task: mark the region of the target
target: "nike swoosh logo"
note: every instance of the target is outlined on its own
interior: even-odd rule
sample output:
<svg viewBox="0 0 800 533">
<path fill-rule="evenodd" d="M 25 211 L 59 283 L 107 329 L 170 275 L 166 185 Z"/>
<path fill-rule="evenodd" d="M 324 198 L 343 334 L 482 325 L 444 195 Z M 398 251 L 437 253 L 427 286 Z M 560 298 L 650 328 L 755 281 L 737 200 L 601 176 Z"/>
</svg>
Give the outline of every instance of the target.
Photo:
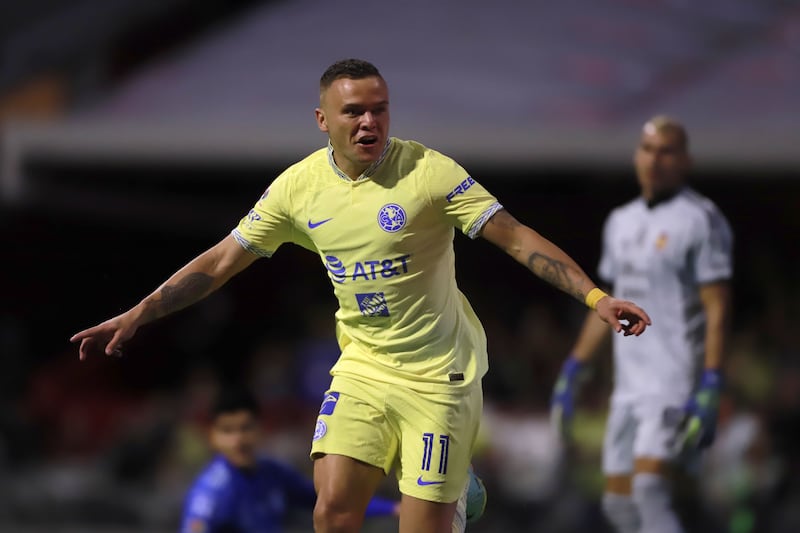
<svg viewBox="0 0 800 533">
<path fill-rule="evenodd" d="M 309 229 L 313 229 L 333 219 L 331 218 L 327 218 L 329 219 L 325 219 L 318 222 L 312 222 L 309 218 L 308 223 L 308 227 Z"/>
<path fill-rule="evenodd" d="M 438 484 L 442 484 L 445 482 L 443 481 L 426 481 L 422 479 L 422 476 L 419 476 L 417 480 L 417 484 L 421 486 L 433 485 Z"/>
</svg>

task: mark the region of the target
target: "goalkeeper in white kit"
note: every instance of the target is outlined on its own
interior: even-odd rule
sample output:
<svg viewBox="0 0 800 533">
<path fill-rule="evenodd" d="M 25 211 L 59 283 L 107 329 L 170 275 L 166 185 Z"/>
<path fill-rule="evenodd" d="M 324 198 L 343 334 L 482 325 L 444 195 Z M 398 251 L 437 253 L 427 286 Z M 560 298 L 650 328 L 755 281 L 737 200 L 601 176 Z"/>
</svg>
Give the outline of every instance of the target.
<svg viewBox="0 0 800 533">
<path fill-rule="evenodd" d="M 675 465 L 713 443 L 721 382 L 721 367 L 731 306 L 732 234 L 728 221 L 711 201 L 690 188 L 685 179 L 691 164 L 686 129 L 678 121 L 659 115 L 645 124 L 633 159 L 642 195 L 612 211 L 604 226 L 599 275 L 618 298 L 634 300 L 647 309 L 652 318 L 651 332 L 646 336 L 613 338 L 614 384 L 603 448 L 603 470 L 606 481 L 602 505 L 607 519 L 619 533 L 679 533 L 683 531 L 670 499 L 670 472 Z M 565 437 L 569 437 L 571 420 L 582 373 L 593 356 L 611 333 L 607 325 L 590 312 L 568 359 L 564 363 L 552 397 L 552 420 Z"/>
</svg>

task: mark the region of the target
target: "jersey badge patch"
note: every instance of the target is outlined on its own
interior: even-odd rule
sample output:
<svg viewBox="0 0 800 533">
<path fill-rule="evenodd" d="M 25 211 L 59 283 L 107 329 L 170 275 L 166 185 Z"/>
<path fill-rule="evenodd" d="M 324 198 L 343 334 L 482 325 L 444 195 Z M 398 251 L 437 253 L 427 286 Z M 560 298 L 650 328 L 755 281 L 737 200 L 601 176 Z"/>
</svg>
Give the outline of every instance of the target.
<svg viewBox="0 0 800 533">
<path fill-rule="evenodd" d="M 406 213 L 402 207 L 397 204 L 390 203 L 381 207 L 378 213 L 378 223 L 383 230 L 390 233 L 396 232 L 402 229 L 406 224 L 407 218 Z"/>
<path fill-rule="evenodd" d="M 668 235 L 665 233 L 661 233 L 658 237 L 655 242 L 656 249 L 661 250 L 662 250 L 666 247 L 668 240 Z"/>
<path fill-rule="evenodd" d="M 375 293 L 358 293 L 355 295 L 362 315 L 366 317 L 377 317 L 382 316 L 386 317 L 390 316 L 388 305 L 383 292 L 377 292 Z"/>
</svg>

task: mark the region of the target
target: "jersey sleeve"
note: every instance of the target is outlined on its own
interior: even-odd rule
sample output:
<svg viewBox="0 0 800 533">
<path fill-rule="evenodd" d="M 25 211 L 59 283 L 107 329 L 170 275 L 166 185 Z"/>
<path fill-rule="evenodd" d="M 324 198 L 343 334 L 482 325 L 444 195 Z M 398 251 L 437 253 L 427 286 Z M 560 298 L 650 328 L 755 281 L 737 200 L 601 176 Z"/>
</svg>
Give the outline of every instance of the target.
<svg viewBox="0 0 800 533">
<path fill-rule="evenodd" d="M 219 526 L 224 519 L 224 504 L 220 501 L 219 494 L 213 489 L 201 486 L 196 486 L 190 492 L 186 500 L 182 515 L 180 533 L 213 533 L 218 532 Z"/>
<path fill-rule="evenodd" d="M 477 238 L 486 223 L 495 213 L 503 208 L 496 198 L 491 194 L 459 165 L 451 159 L 432 150 L 428 163 L 428 184 L 430 197 L 433 204 L 440 207 L 447 221 L 472 239 Z"/>
<path fill-rule="evenodd" d="M 232 232 L 233 237 L 247 250 L 256 255 L 263 257 L 271 257 L 282 243 L 303 240 L 295 237 L 297 233 L 294 229 L 290 208 L 292 204 L 289 187 L 289 176 L 285 171 L 268 187 L 254 206 L 240 221 L 238 225 Z M 306 243 L 297 242 L 305 247 Z"/>
<path fill-rule="evenodd" d="M 611 242 L 611 238 L 613 231 L 614 217 L 613 212 L 606 220 L 603 227 L 601 256 L 598 267 L 598 275 L 601 281 L 607 285 L 612 286 L 617 274 L 617 266 L 613 255 L 613 251 Z"/>
<path fill-rule="evenodd" d="M 733 238 L 732 231 L 728 222 L 720 211 L 715 208 L 711 208 L 706 211 L 702 222 L 695 234 L 695 242 L 693 248 L 693 266 L 697 283 L 701 284 L 730 279 L 733 273 L 732 258 Z"/>
</svg>

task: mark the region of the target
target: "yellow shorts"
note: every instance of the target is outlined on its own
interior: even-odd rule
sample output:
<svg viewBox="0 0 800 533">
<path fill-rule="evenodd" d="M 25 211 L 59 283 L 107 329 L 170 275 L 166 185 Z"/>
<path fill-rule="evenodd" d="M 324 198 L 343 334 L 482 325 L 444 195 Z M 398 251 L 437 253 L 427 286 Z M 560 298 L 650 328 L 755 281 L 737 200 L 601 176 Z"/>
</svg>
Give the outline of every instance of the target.
<svg viewBox="0 0 800 533">
<path fill-rule="evenodd" d="M 351 377 L 335 376 L 324 397 L 317 421 L 311 449 L 312 459 L 328 454 L 343 455 L 383 469 L 387 475 L 394 466 L 399 483 L 400 492 L 423 500 L 449 503 L 458 500 L 468 478 L 467 472 L 479 427 L 482 408 L 482 392 L 480 384 L 457 393 L 434 393 L 414 391 L 394 384 L 355 379 Z"/>
</svg>

